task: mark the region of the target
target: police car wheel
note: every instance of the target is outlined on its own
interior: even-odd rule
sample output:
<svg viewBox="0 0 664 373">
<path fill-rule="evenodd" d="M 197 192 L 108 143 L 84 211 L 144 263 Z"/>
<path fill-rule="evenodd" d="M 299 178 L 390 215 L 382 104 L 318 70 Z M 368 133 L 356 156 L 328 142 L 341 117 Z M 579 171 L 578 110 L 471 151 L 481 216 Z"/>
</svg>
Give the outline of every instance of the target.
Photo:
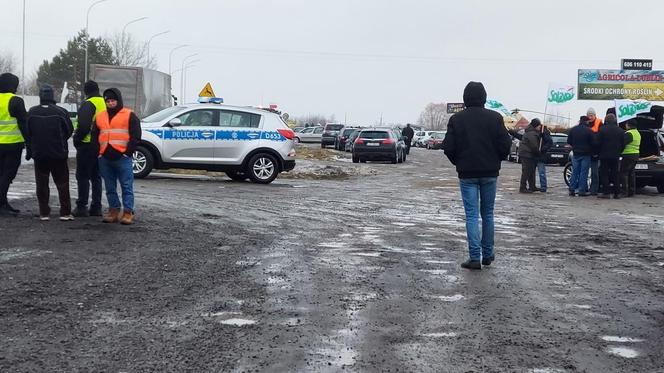
<svg viewBox="0 0 664 373">
<path fill-rule="evenodd" d="M 226 171 L 225 173 L 231 180 L 236 181 L 245 181 L 248 177 L 245 173 L 236 171 Z"/>
<path fill-rule="evenodd" d="M 139 145 L 136 149 L 132 157 L 132 170 L 135 178 L 144 178 L 152 171 L 154 162 L 154 158 L 150 151 L 143 147 Z"/>
<path fill-rule="evenodd" d="M 278 176 L 278 167 L 276 159 L 272 155 L 261 153 L 253 156 L 250 160 L 248 164 L 247 172 L 252 182 L 264 184 L 270 183 Z"/>
</svg>

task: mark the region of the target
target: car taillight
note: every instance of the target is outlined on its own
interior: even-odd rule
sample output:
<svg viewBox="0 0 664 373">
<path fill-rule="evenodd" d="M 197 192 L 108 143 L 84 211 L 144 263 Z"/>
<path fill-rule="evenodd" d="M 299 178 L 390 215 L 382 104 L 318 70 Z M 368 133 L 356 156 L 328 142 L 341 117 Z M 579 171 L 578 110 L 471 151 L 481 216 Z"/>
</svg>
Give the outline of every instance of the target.
<svg viewBox="0 0 664 373">
<path fill-rule="evenodd" d="M 358 144 L 360 145 L 364 144 L 364 140 L 361 138 L 357 138 L 354 143 L 354 144 Z"/>
<path fill-rule="evenodd" d="M 281 128 L 276 130 L 284 137 L 289 140 L 292 140 L 295 136 L 295 135 L 294 131 L 290 129 L 285 129 Z"/>
<path fill-rule="evenodd" d="M 389 138 L 391 139 L 386 139 L 382 140 L 382 142 L 381 143 L 385 145 L 392 144 L 396 143 L 395 142 L 394 139 Z"/>
</svg>

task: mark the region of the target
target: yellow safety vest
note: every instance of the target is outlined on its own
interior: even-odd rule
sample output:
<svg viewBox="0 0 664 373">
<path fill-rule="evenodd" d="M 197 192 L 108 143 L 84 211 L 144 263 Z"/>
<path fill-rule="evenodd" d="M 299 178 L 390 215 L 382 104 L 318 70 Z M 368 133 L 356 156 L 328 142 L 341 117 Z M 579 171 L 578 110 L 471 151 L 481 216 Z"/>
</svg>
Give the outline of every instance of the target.
<svg viewBox="0 0 664 373">
<path fill-rule="evenodd" d="M 641 136 L 638 130 L 636 129 L 629 129 L 631 130 L 626 131 L 632 135 L 632 142 L 626 145 L 622 154 L 625 155 L 638 155 L 640 154 L 640 150 Z"/>
<path fill-rule="evenodd" d="M 9 112 L 9 103 L 11 98 L 15 96 L 13 93 L 0 93 L 0 144 L 9 144 L 24 143 L 24 139 L 20 131 L 17 120 L 16 118 L 11 116 Z"/>
<path fill-rule="evenodd" d="M 95 120 L 98 114 L 102 112 L 107 110 L 104 99 L 101 97 L 95 96 L 97 97 L 92 97 L 84 101 L 92 103 L 95 107 L 95 113 L 92 119 L 91 126 L 95 125 Z M 82 142 L 85 143 L 91 143 L 91 128 L 90 131 L 83 139 Z M 73 122 L 74 129 L 77 130 L 78 128 L 78 117 Z"/>
</svg>

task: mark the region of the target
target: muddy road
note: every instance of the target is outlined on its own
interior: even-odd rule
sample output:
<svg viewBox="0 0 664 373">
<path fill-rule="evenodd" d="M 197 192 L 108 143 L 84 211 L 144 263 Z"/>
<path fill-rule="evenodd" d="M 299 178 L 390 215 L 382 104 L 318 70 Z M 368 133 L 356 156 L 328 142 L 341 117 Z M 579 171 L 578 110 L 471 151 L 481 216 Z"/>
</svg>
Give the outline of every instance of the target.
<svg viewBox="0 0 664 373">
<path fill-rule="evenodd" d="M 5 372 L 146 372 L 150 371 L 315 372 L 358 371 L 411 372 L 664 372 L 664 196 L 649 188 L 635 198 L 612 201 L 567 196 L 560 167 L 549 167 L 550 191 L 546 194 L 521 195 L 518 191 L 519 164 L 505 163 L 499 183 L 496 229 L 496 262 L 481 271 L 469 272 L 458 267 L 467 254 L 462 209 L 454 170 L 440 152 L 414 148 L 406 164 L 351 164 L 344 154 L 323 163 L 330 169 L 353 169 L 352 176 L 281 178 L 269 186 L 231 182 L 224 177 L 157 174 L 136 182 L 137 223 L 130 227 L 103 224 L 95 218 L 42 222 L 32 216 L 37 210 L 31 166 L 24 166 L 10 192 L 13 205 L 27 212 L 16 218 L 2 219 L 0 253 L 0 371 Z"/>
</svg>

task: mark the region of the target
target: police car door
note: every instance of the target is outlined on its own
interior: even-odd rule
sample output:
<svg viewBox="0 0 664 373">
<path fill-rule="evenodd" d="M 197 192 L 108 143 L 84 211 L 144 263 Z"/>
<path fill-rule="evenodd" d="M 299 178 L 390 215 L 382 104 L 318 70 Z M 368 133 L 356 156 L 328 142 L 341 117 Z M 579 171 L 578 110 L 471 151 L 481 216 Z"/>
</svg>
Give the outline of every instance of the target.
<svg viewBox="0 0 664 373">
<path fill-rule="evenodd" d="M 256 146 L 256 143 L 260 141 L 261 135 L 260 125 L 262 116 L 259 114 L 247 112 L 230 110 L 219 110 L 219 121 L 220 127 L 217 133 L 215 144 L 215 151 L 214 156 L 216 161 L 225 162 L 231 164 L 241 164 L 245 155 Z"/>
<path fill-rule="evenodd" d="M 214 160 L 214 146 L 215 130 L 217 130 L 219 121 L 218 110 L 210 109 L 196 109 L 187 112 L 177 117 L 182 123 L 176 126 L 164 129 L 163 150 L 162 157 L 165 162 L 172 163 L 212 163 Z"/>
</svg>

